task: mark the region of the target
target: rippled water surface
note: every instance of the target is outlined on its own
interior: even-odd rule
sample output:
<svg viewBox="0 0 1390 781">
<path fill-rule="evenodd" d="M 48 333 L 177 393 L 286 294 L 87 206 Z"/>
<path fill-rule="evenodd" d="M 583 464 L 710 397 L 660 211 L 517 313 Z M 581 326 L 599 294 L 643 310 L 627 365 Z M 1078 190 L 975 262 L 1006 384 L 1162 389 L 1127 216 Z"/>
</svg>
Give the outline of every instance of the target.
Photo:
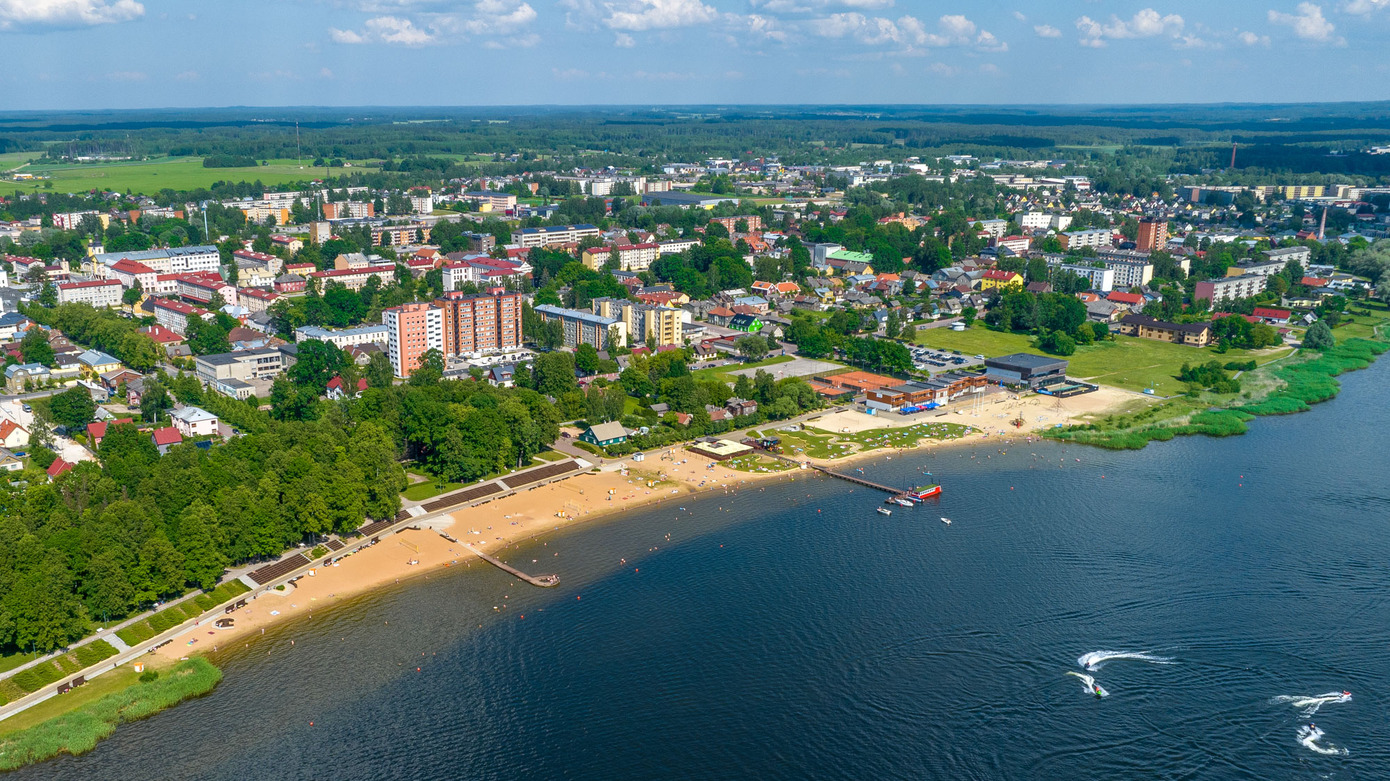
<svg viewBox="0 0 1390 781">
<path fill-rule="evenodd" d="M 947 488 L 940 504 L 876 515 L 881 495 L 822 478 L 674 503 L 555 537 L 507 554 L 524 568 L 560 573 L 561 587 L 543 592 L 476 565 L 383 591 L 218 657 L 227 677 L 212 695 L 120 730 L 93 753 L 28 769 L 15 779 L 195 778 L 218 779 L 621 779 L 680 778 L 1269 779 L 1390 777 L 1390 613 L 1387 609 L 1390 505 L 1385 444 L 1390 428 L 1390 360 L 1343 378 L 1343 396 L 1302 415 L 1257 421 L 1247 436 L 1222 440 L 1185 439 L 1126 454 L 1021 442 L 906 455 L 863 465 L 868 476 L 900 486 L 925 481 L 929 469 Z M 1110 695 L 1096 700 L 1074 676 L 1080 656 L 1095 651 L 1147 652 L 1173 664 L 1113 659 L 1091 673 Z M 1308 717 L 1279 697 L 1345 690 L 1355 696 Z M 1323 755 L 1300 743 L 1299 729 L 1312 721 L 1325 733 L 1316 746 L 1346 748 L 1347 755 Z"/>
</svg>

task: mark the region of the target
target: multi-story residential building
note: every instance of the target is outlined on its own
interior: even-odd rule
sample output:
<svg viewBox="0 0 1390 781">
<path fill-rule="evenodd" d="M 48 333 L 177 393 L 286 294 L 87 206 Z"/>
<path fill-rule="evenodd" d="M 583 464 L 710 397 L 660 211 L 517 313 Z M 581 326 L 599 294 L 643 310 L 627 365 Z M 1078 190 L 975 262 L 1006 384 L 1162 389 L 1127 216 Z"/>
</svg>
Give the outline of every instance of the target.
<svg viewBox="0 0 1390 781">
<path fill-rule="evenodd" d="M 124 288 L 133 288 L 138 283 L 142 291 L 151 294 L 155 292 L 158 274 L 154 270 L 143 264 L 136 261 L 122 259 L 109 268 L 111 278 L 115 279 Z"/>
<path fill-rule="evenodd" d="M 282 259 L 275 255 L 247 250 L 238 250 L 233 253 L 233 259 L 239 268 L 260 267 L 269 271 L 273 275 L 280 273 L 284 264 Z"/>
<path fill-rule="evenodd" d="M 433 212 L 434 206 L 434 200 L 432 195 L 428 190 L 420 191 L 411 191 L 409 198 L 413 214 L 421 215 L 429 215 Z"/>
<path fill-rule="evenodd" d="M 1135 247 L 1139 251 L 1148 251 L 1161 250 L 1166 247 L 1168 239 L 1168 227 L 1166 221 L 1154 218 L 1144 218 L 1139 221 Z"/>
<path fill-rule="evenodd" d="M 383 310 L 383 323 L 388 329 L 388 355 L 396 377 L 407 378 L 421 365 L 422 357 L 430 350 L 437 350 L 444 354 L 443 310 L 431 304 L 417 302 Z"/>
<path fill-rule="evenodd" d="M 1205 322 L 1180 324 L 1161 321 L 1155 318 L 1141 314 L 1129 314 L 1121 317 L 1116 324 L 1117 331 L 1124 335 L 1204 348 L 1211 342 L 1211 324 Z"/>
<path fill-rule="evenodd" d="M 1024 287 L 1024 276 L 1016 272 L 991 269 L 984 271 L 980 279 L 980 290 L 987 290 L 996 288 L 1020 290 Z"/>
<path fill-rule="evenodd" d="M 692 239 L 678 239 L 658 243 L 658 251 L 659 255 L 679 254 L 699 244 L 699 241 Z"/>
<path fill-rule="evenodd" d="M 301 326 L 295 330 L 295 341 L 316 340 L 327 342 L 341 348 L 370 344 L 386 345 L 389 341 L 390 327 L 384 325 L 366 325 L 345 329 L 331 329 L 314 326 Z"/>
<path fill-rule="evenodd" d="M 738 223 L 743 222 L 747 225 L 744 232 L 760 231 L 763 226 L 761 215 L 742 215 L 740 216 L 714 218 L 709 221 L 721 224 L 730 234 L 737 232 Z"/>
<path fill-rule="evenodd" d="M 564 335 L 564 346 L 573 348 L 586 343 L 592 345 L 599 350 L 606 350 L 626 343 L 626 324 L 621 320 L 578 310 L 560 308 L 548 304 L 536 306 L 534 310 L 546 323 L 556 319 L 562 323 Z"/>
<path fill-rule="evenodd" d="M 443 266 L 442 280 L 445 291 L 459 290 L 463 283 L 470 282 L 480 286 L 492 286 L 510 283 L 520 283 L 531 273 L 532 267 L 528 263 L 497 259 L 480 255 Z"/>
<path fill-rule="evenodd" d="M 1256 274 L 1264 276 L 1273 276 L 1285 268 L 1287 262 L 1280 260 L 1268 260 L 1264 261 L 1249 261 L 1241 262 L 1227 268 L 1226 277 L 1240 276 L 1246 274 Z"/>
<path fill-rule="evenodd" d="M 97 219 L 105 229 L 109 224 L 110 216 L 91 210 L 78 212 L 66 213 L 56 213 L 52 215 L 53 227 L 64 230 L 77 230 L 85 218 L 89 216 Z"/>
<path fill-rule="evenodd" d="M 217 271 L 220 266 L 220 254 L 216 246 L 209 245 L 115 253 L 102 253 L 94 256 L 94 267 L 99 277 L 107 275 L 109 268 L 121 260 L 126 259 L 138 262 L 160 274 L 173 273 L 187 273 L 205 271 Z"/>
<path fill-rule="evenodd" d="M 355 268 L 336 269 L 313 272 L 308 276 L 318 281 L 319 288 L 321 292 L 326 289 L 329 283 L 336 282 L 351 290 L 359 290 L 373 277 L 377 278 L 383 286 L 391 284 L 395 276 L 395 265 L 384 265 Z"/>
<path fill-rule="evenodd" d="M 484 254 L 489 254 L 496 248 L 496 238 L 493 234 L 485 233 L 470 232 L 463 234 L 463 238 L 467 238 L 469 251 Z"/>
<path fill-rule="evenodd" d="M 993 218 L 991 219 L 973 220 L 969 221 L 972 226 L 978 225 L 981 231 L 987 235 L 990 241 L 995 241 L 1003 238 L 1008 232 L 1008 221 L 1001 219 Z"/>
<path fill-rule="evenodd" d="M 283 297 L 279 294 L 267 289 L 242 287 L 237 290 L 237 303 L 251 313 L 268 310 L 273 304 Z"/>
<path fill-rule="evenodd" d="M 1026 237 L 1014 235 L 999 238 L 996 242 L 996 247 L 1005 248 L 1009 250 L 1016 255 L 1021 255 L 1029 249 L 1030 245 L 1030 240 Z"/>
<path fill-rule="evenodd" d="M 178 301 L 162 298 L 156 298 L 149 302 L 150 306 L 153 310 L 158 324 L 182 336 L 187 336 L 187 327 L 190 318 L 212 319 L 212 315 L 207 310 Z"/>
<path fill-rule="evenodd" d="M 485 294 L 468 295 L 458 291 L 448 292 L 433 302 L 442 311 L 443 353 L 451 356 L 519 348 L 523 338 L 521 318 L 523 298 L 520 294 L 495 289 Z"/>
<path fill-rule="evenodd" d="M 430 227 L 421 222 L 404 225 L 384 226 L 377 226 L 372 229 L 372 238 L 374 246 L 400 246 L 429 241 L 431 231 Z"/>
<path fill-rule="evenodd" d="M 591 304 L 594 313 L 605 318 L 621 321 L 633 345 L 652 341 L 658 346 L 679 345 L 684 343 L 683 328 L 690 314 L 682 309 L 648 304 L 629 300 L 604 297 L 594 299 Z"/>
<path fill-rule="evenodd" d="M 1249 297 L 1264 291 L 1268 281 L 1267 277 L 1257 274 L 1242 274 L 1244 275 L 1214 280 L 1196 282 L 1193 299 L 1206 299 L 1210 304 L 1214 305 L 1220 302 Z"/>
<path fill-rule="evenodd" d="M 516 196 L 510 193 L 487 191 L 466 192 L 461 197 L 467 200 L 477 202 L 480 207 L 487 207 L 482 210 L 503 211 L 514 208 L 517 202 Z"/>
<path fill-rule="evenodd" d="M 1296 261 L 1306 268 L 1311 261 L 1311 249 L 1305 246 L 1296 246 L 1268 250 L 1266 254 L 1271 261 L 1280 261 L 1285 267 L 1290 262 Z"/>
<path fill-rule="evenodd" d="M 370 218 L 375 216 L 374 203 L 370 201 L 348 201 L 335 203 L 324 203 L 322 207 L 323 215 L 326 220 L 345 219 L 351 218 L 355 219 Z"/>
<path fill-rule="evenodd" d="M 122 303 L 123 286 L 118 280 L 91 280 L 93 281 L 64 283 L 57 286 L 58 302 L 62 304 L 73 303 L 85 303 L 98 308 L 117 306 Z"/>
<path fill-rule="evenodd" d="M 238 302 L 237 287 L 213 274 L 189 274 L 180 276 L 178 282 L 177 293 L 179 297 L 191 303 L 202 306 L 208 306 L 216 296 L 220 296 L 224 304 L 236 306 Z"/>
<path fill-rule="evenodd" d="M 1059 240 L 1064 248 L 1069 250 L 1090 247 L 1108 247 L 1113 245 L 1113 232 L 1109 229 L 1090 229 L 1092 230 L 1072 231 L 1064 232 L 1059 234 Z"/>
<path fill-rule="evenodd" d="M 1053 269 L 1054 274 L 1069 272 L 1087 281 L 1090 289 L 1108 293 L 1115 288 L 1115 270 L 1102 266 L 1094 266 L 1083 263 L 1067 263 L 1065 256 L 1047 256 L 1048 265 Z"/>
<path fill-rule="evenodd" d="M 544 227 L 538 228 L 525 228 L 513 234 L 512 239 L 514 243 L 523 248 L 544 247 L 578 242 L 586 238 L 600 236 L 600 231 L 596 226 L 586 224 Z"/>
<path fill-rule="evenodd" d="M 1039 212 L 1029 212 L 1016 215 L 1016 219 L 1021 230 L 1046 230 L 1051 229 L 1063 232 L 1070 224 L 1073 218 L 1068 215 L 1058 215 Z"/>
<path fill-rule="evenodd" d="M 620 270 L 625 271 L 644 271 L 660 257 L 660 245 L 656 243 L 642 243 L 640 244 L 614 245 L 587 249 L 582 253 L 581 262 L 590 269 L 598 270 L 604 266 L 616 251 Z"/>
</svg>

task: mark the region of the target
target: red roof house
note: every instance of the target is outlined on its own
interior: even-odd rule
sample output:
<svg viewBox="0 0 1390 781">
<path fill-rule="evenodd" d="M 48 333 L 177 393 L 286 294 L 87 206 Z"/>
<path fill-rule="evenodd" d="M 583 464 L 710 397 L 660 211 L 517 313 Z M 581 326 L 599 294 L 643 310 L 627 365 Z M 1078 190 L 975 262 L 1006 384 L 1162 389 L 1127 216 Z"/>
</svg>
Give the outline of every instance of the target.
<svg viewBox="0 0 1390 781">
<path fill-rule="evenodd" d="M 54 480 L 72 470 L 75 464 L 65 461 L 60 457 L 55 459 L 47 470 L 47 474 L 50 480 Z"/>
</svg>

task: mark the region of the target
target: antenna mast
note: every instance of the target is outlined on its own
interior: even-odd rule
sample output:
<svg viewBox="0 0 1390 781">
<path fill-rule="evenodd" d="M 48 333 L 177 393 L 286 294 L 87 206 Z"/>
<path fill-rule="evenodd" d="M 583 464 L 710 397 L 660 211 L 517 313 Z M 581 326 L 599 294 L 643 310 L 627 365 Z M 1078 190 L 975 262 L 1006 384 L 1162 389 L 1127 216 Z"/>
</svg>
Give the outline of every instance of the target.
<svg viewBox="0 0 1390 781">
<path fill-rule="evenodd" d="M 1230 170 L 1234 170 L 1236 159 L 1237 144 L 1233 139 L 1232 148 L 1230 166 Z"/>
</svg>

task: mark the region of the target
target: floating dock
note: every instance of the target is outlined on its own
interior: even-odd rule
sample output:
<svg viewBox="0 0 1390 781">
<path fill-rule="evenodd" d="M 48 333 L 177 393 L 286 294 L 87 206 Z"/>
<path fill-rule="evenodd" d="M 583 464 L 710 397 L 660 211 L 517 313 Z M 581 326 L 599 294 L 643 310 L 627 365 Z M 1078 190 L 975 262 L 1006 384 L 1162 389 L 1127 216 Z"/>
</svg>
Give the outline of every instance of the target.
<svg viewBox="0 0 1390 781">
<path fill-rule="evenodd" d="M 483 560 L 512 575 L 535 586 L 542 587 L 553 587 L 559 584 L 558 575 L 552 574 L 537 576 L 531 576 L 465 543 L 463 546 Z"/>
</svg>

